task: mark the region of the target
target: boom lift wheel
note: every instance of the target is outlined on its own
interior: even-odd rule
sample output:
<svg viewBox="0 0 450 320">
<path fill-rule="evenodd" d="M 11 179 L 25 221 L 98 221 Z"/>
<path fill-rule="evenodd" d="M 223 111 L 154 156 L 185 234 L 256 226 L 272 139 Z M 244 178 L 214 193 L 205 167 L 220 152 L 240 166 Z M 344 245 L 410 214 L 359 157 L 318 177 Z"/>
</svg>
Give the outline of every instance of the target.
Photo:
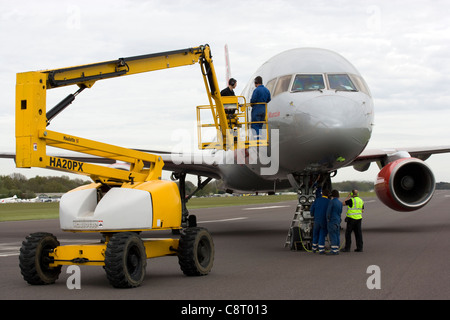
<svg viewBox="0 0 450 320">
<path fill-rule="evenodd" d="M 179 244 L 178 251 L 179 265 L 184 274 L 188 276 L 200 276 L 208 274 L 212 268 L 214 259 L 214 244 L 211 236 L 207 229 L 198 227 L 193 228 L 187 228 L 182 232 Z"/>
<path fill-rule="evenodd" d="M 143 282 L 145 275 L 146 263 L 146 253 L 144 245 L 140 237 L 136 233 L 130 232 L 120 232 L 113 235 L 108 242 L 105 253 L 105 269 L 108 280 L 113 287 L 120 288 L 130 288 L 139 286 Z"/>
<path fill-rule="evenodd" d="M 21 271 L 21 273 L 25 281 L 32 285 L 40 285 L 53 284 L 58 278 L 61 271 L 61 266 L 53 267 L 49 267 L 49 265 L 52 261 L 48 254 L 61 244 L 60 243 L 55 236 L 49 233 L 39 232 L 30 234 L 22 244 L 19 257 L 19 264 Z"/>
</svg>

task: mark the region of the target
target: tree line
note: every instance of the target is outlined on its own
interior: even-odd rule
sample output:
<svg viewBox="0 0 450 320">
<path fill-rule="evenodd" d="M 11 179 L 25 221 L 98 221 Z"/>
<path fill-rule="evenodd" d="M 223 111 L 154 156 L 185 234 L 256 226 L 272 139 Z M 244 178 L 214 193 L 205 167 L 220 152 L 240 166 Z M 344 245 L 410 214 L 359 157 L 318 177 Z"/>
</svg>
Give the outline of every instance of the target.
<svg viewBox="0 0 450 320">
<path fill-rule="evenodd" d="M 19 173 L 12 173 L 14 174 L 0 176 L 0 198 L 11 197 L 15 195 L 20 198 L 25 199 L 35 198 L 37 193 L 64 193 L 79 186 L 90 183 L 82 179 L 71 179 L 67 176 L 56 177 L 38 176 L 29 179 Z M 373 182 L 367 181 L 345 181 L 333 183 L 333 188 L 342 191 L 349 191 L 356 189 L 362 192 L 371 191 L 375 188 Z M 223 184 L 221 180 L 213 180 L 204 188 L 195 194 L 198 196 L 204 196 L 212 194 L 226 193 L 223 189 Z M 194 183 L 186 180 L 186 188 L 187 194 L 191 194 L 197 187 Z M 436 184 L 436 189 L 441 190 L 450 190 L 450 183 L 444 182 L 440 182 Z M 295 192 L 295 189 L 289 190 Z"/>
<path fill-rule="evenodd" d="M 25 199 L 35 198 L 37 193 L 64 193 L 79 186 L 90 183 L 89 182 L 81 179 L 71 179 L 67 176 L 57 177 L 38 176 L 29 179 L 20 173 L 12 173 L 14 174 L 0 176 L 0 198 L 12 197 L 16 194 L 18 198 Z"/>
<path fill-rule="evenodd" d="M 12 197 L 16 194 L 18 198 L 25 199 L 35 198 L 37 193 L 64 193 L 82 185 L 87 184 L 91 182 L 81 179 L 71 179 L 67 176 L 38 176 L 29 179 L 21 173 L 15 173 L 8 175 L 0 175 L 0 198 Z M 213 194 L 224 193 L 221 188 L 222 184 L 222 181 L 213 180 L 206 186 L 203 189 L 196 193 L 196 196 L 203 196 Z M 186 188 L 187 194 L 191 194 L 198 187 L 193 183 L 186 180 Z"/>
</svg>

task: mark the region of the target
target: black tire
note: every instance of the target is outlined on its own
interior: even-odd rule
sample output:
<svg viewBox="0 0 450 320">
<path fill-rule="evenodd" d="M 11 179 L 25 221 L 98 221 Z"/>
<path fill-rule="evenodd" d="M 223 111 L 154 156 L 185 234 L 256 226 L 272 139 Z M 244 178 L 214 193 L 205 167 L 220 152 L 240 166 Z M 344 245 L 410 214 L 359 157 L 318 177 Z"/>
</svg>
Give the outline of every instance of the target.
<svg viewBox="0 0 450 320">
<path fill-rule="evenodd" d="M 214 258 L 214 244 L 210 233 L 204 228 L 197 227 L 195 228 L 188 228 L 183 231 L 179 243 L 178 252 L 179 264 L 181 269 L 186 276 L 200 276 L 208 274 L 212 269 Z"/>
<path fill-rule="evenodd" d="M 60 243 L 53 234 L 42 232 L 33 233 L 26 237 L 26 240 L 22 242 L 19 258 L 19 266 L 23 277 L 25 281 L 32 285 L 42 285 L 53 284 L 58 278 L 61 271 L 61 266 L 53 267 L 49 267 L 49 265 L 52 261 L 48 254 L 61 244 Z"/>
<path fill-rule="evenodd" d="M 107 244 L 107 247 L 105 253 L 105 269 L 108 280 L 113 287 L 120 288 L 132 288 L 141 285 L 145 277 L 147 260 L 146 259 L 146 253 L 144 245 L 141 239 L 136 233 L 130 232 L 121 232 L 113 235 Z"/>
</svg>

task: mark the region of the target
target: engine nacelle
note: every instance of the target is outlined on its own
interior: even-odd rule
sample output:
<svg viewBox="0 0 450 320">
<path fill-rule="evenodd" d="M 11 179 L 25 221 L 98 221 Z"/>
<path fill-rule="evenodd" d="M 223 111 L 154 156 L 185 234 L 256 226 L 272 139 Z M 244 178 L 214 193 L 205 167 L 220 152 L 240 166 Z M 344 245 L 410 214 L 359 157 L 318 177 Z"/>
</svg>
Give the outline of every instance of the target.
<svg viewBox="0 0 450 320">
<path fill-rule="evenodd" d="M 435 179 L 431 170 L 425 162 L 416 158 L 403 158 L 389 163 L 379 172 L 375 184 L 375 190 L 378 197 L 385 205 L 396 211 L 413 211 L 421 208 L 427 204 L 431 199 L 435 191 Z"/>
</svg>

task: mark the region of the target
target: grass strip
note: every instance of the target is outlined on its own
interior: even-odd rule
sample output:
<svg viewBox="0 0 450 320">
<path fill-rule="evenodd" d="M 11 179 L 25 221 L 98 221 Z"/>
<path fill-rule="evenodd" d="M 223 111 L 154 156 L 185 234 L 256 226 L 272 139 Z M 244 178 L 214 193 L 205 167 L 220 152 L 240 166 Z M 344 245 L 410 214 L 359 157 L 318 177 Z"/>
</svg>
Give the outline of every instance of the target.
<svg viewBox="0 0 450 320">
<path fill-rule="evenodd" d="M 58 219 L 59 215 L 59 202 L 52 202 L 50 203 L 12 203 L 0 204 L 0 222 L 5 221 L 37 220 L 46 219 Z M 265 195 L 255 196 L 254 195 L 246 196 L 215 197 L 193 198 L 188 202 L 188 209 L 208 208 L 230 206 L 247 205 L 271 203 L 286 201 L 297 200 L 297 195 L 293 194 L 288 195 L 275 195 L 269 196 Z M 374 196 L 374 193 L 361 193 L 362 198 L 370 197 Z M 345 195 L 341 193 L 341 201 Z"/>
</svg>

